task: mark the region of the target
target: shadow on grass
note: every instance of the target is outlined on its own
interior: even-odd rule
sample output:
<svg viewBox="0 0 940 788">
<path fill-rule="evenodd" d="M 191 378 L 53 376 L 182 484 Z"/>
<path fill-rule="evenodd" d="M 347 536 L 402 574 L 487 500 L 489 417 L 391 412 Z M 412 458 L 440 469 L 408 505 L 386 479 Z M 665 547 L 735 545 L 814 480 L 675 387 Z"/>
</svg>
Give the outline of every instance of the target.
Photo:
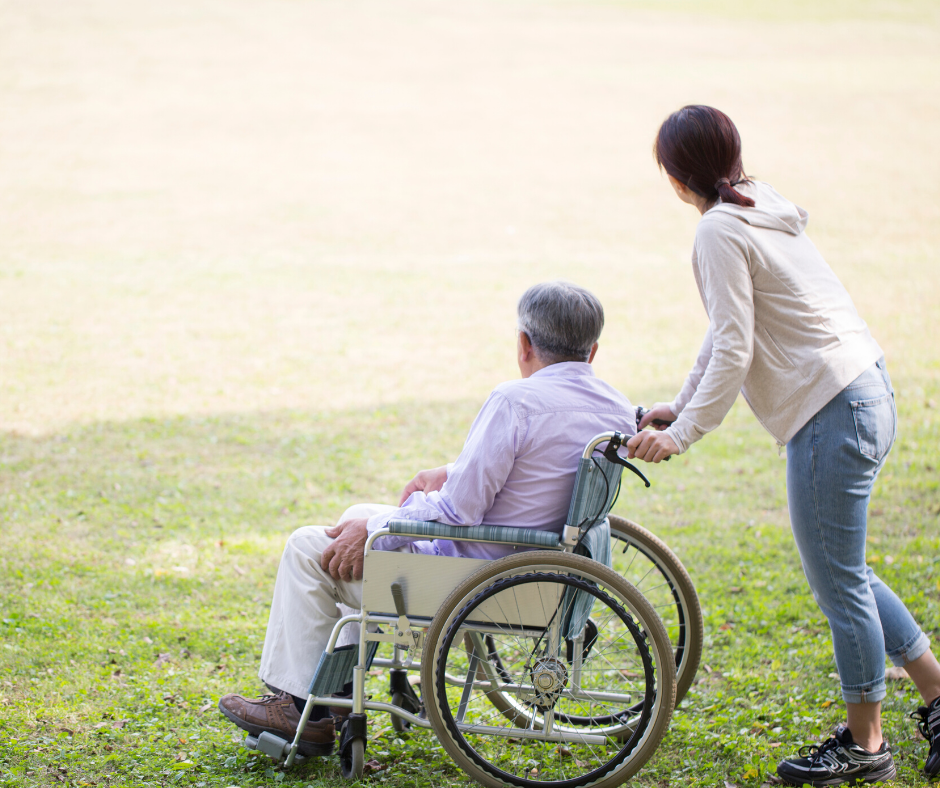
<svg viewBox="0 0 940 788">
<path fill-rule="evenodd" d="M 0 435 L 0 519 L 2 523 L 0 661 L 0 784 L 256 785 L 261 782 L 340 784 L 335 759 L 316 760 L 286 774 L 274 771 L 266 760 L 239 748 L 214 706 L 224 692 L 260 693 L 256 671 L 276 566 L 285 537 L 299 525 L 333 522 L 346 506 L 362 500 L 397 501 L 398 491 L 415 471 L 456 457 L 479 403 L 413 403 L 346 413 L 293 412 L 92 424 L 44 438 Z M 653 490 L 626 483 L 616 510 L 657 532 L 680 554 L 698 588 L 706 615 L 706 650 L 702 672 L 659 752 L 633 784 L 758 785 L 782 754 L 821 734 L 841 717 L 827 628 L 805 585 L 787 527 L 783 462 L 749 415 L 736 408 L 722 430 L 671 463 L 649 468 Z M 938 629 L 937 519 L 934 445 L 923 441 L 897 449 L 873 503 L 870 559 L 906 600 L 929 632 Z M 383 715 L 372 719 L 370 752 L 383 767 L 372 779 L 394 785 L 452 785 L 462 780 L 429 733 L 395 734 Z M 902 784 L 920 785 L 915 769 L 920 754 L 903 714 L 916 704 L 909 684 L 894 686 L 885 705 L 889 737 L 899 745 Z M 383 676 L 370 680 L 370 692 L 383 693 Z"/>
</svg>

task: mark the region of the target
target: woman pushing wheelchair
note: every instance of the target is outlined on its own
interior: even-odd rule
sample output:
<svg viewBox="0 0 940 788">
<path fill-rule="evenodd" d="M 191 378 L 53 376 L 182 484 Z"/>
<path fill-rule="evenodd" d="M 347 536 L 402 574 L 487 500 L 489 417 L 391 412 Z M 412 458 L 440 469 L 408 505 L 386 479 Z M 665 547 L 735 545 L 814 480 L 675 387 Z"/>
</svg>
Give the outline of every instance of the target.
<svg viewBox="0 0 940 788">
<path fill-rule="evenodd" d="M 929 777 L 940 773 L 940 668 L 926 637 L 900 599 L 865 563 L 867 509 L 873 484 L 896 437 L 897 418 L 893 391 L 882 351 L 855 308 L 848 293 L 804 232 L 809 215 L 764 183 L 749 179 L 743 169 L 739 134 L 728 115 L 708 106 L 686 106 L 668 117 L 659 130 L 653 150 L 679 199 L 700 211 L 692 252 L 692 269 L 710 324 L 693 369 L 673 402 L 656 406 L 641 420 L 640 429 L 652 424 L 660 431 L 641 431 L 628 442 L 629 456 L 655 463 L 684 451 L 721 423 L 740 391 L 763 426 L 786 448 L 788 503 L 792 528 L 807 580 L 830 626 L 848 720 L 825 742 L 779 764 L 778 775 L 789 784 L 831 785 L 892 779 L 897 771 L 881 730 L 880 707 L 885 694 L 885 654 L 909 673 L 926 704 L 913 713 L 930 747 L 924 770 Z"/>
</svg>

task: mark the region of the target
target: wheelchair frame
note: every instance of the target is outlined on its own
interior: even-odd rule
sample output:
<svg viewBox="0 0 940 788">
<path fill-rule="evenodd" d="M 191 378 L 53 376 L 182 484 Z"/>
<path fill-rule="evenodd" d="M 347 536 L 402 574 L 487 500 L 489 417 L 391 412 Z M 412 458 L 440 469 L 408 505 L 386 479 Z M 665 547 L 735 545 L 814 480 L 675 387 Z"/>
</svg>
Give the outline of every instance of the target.
<svg viewBox="0 0 940 788">
<path fill-rule="evenodd" d="M 369 535 L 364 550 L 364 583 L 361 611 L 338 619 L 310 686 L 308 697 L 292 743 L 268 733 L 246 738 L 245 746 L 261 751 L 290 768 L 298 759 L 301 736 L 316 705 L 351 709 L 338 737 L 343 775 L 348 778 L 361 777 L 366 736 L 366 711 L 385 712 L 416 727 L 432 729 L 449 750 L 434 722 L 393 703 L 372 700 L 365 695 L 366 673 L 372 665 L 391 669 L 393 676 L 403 671 L 424 669 L 421 661 L 415 659 L 415 652 L 422 648 L 443 602 L 494 561 L 380 551 L 372 548 L 376 540 L 388 535 L 449 539 L 539 549 L 498 559 L 528 555 L 534 568 L 563 575 L 571 570 L 558 564 L 572 563 L 552 556 L 573 553 L 585 534 L 570 515 L 560 535 L 523 528 L 463 527 L 398 520 Z M 498 727 L 461 722 L 472 689 L 510 694 L 519 699 L 538 697 L 534 672 L 530 683 L 504 683 L 490 660 L 472 656 L 486 653 L 482 635 L 499 633 L 501 627 L 512 626 L 522 637 L 548 638 L 547 654 L 558 653 L 564 638 L 561 619 L 554 614 L 544 627 L 527 624 L 520 612 L 518 626 L 507 624 L 489 626 L 475 621 L 467 631 L 472 646 L 467 674 L 462 680 L 445 674 L 444 682 L 462 687 L 456 729 L 512 740 L 536 740 L 559 744 L 604 744 L 617 733 L 586 734 L 554 724 L 555 713 L 543 712 L 539 724 L 535 705 L 526 726 Z M 672 711 L 675 686 L 674 662 L 662 654 L 662 643 L 670 644 L 661 620 L 650 605 L 641 618 L 644 638 L 652 639 L 660 673 L 659 699 L 655 704 L 662 732 Z M 632 694 L 582 689 L 581 672 L 584 631 L 572 639 L 569 656 L 570 670 L 554 698 L 615 703 L 628 709 L 636 700 Z M 607 457 L 619 447 L 623 436 L 616 432 L 604 432 L 590 441 L 582 454 L 582 470 L 595 471 L 589 464 L 599 444 L 608 443 Z M 359 626 L 359 640 L 355 648 L 336 646 L 345 626 Z M 605 493 L 601 500 L 603 523 L 615 495 L 605 474 Z M 352 699 L 331 697 L 346 683 L 352 663 Z M 392 659 L 375 659 L 376 649 L 381 642 L 393 644 Z M 509 784 L 473 775 L 490 785 Z M 618 731 L 632 732 L 625 723 L 612 726 Z M 580 488 L 576 480 L 571 512 Z M 589 561 L 601 570 L 609 571 L 603 563 Z M 617 577 L 642 600 L 646 601 L 628 583 Z M 658 738 L 643 759 L 644 763 L 658 743 Z M 390 628 L 387 633 L 377 629 L 380 624 Z M 429 697 L 429 688 L 422 688 L 422 696 Z"/>
</svg>

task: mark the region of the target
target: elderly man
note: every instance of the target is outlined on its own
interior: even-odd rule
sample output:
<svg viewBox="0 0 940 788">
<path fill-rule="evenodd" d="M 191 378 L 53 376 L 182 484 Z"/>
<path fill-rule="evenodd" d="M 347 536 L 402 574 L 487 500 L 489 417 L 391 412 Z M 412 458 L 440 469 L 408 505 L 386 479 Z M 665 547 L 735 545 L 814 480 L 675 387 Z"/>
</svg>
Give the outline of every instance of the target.
<svg viewBox="0 0 940 788">
<path fill-rule="evenodd" d="M 525 292 L 518 303 L 517 359 L 522 379 L 500 384 L 488 398 L 474 422 L 459 457 L 449 465 L 419 472 L 404 488 L 399 507 L 366 504 L 350 507 L 334 528 L 308 526 L 297 530 L 289 537 L 278 571 L 259 675 L 274 693 L 253 701 L 237 695 L 225 695 L 218 705 L 226 718 L 255 736 L 266 730 L 289 740 L 294 736 L 314 666 L 344 608 L 360 609 L 364 545 L 369 533 L 386 525 L 390 519 L 434 520 L 458 526 L 497 525 L 560 531 L 566 517 L 579 460 L 585 444 L 598 433 L 615 428 L 627 435 L 635 434 L 635 412 L 625 396 L 595 376 L 591 367 L 604 321 L 603 308 L 593 293 L 572 284 L 558 281 L 535 285 Z M 375 544 L 379 549 L 492 559 L 514 551 L 512 546 L 438 540 L 421 542 L 402 537 L 384 537 Z M 302 735 L 300 751 L 307 755 L 329 754 L 336 736 L 329 709 L 318 706 Z M 354 626 L 343 631 L 359 636 Z"/>
</svg>

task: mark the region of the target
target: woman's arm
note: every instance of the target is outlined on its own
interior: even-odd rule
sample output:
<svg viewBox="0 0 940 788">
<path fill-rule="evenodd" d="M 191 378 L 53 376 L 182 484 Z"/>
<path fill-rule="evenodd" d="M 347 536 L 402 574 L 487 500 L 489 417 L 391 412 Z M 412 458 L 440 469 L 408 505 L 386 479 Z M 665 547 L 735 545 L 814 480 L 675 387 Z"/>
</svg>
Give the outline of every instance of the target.
<svg viewBox="0 0 940 788">
<path fill-rule="evenodd" d="M 638 425 L 638 430 L 642 431 L 651 424 L 660 432 L 665 431 L 676 419 L 694 395 L 711 358 L 712 346 L 711 330 L 710 325 L 695 363 L 679 393 L 672 403 L 657 403 L 647 411 Z M 648 462 L 659 462 L 680 451 L 678 446 L 673 439 L 667 436 L 654 436 L 644 432 L 639 432 L 627 442 L 629 460 L 635 457 Z"/>
<path fill-rule="evenodd" d="M 712 335 L 711 326 L 709 325 L 694 365 L 680 391 L 669 407 L 674 416 L 679 416 L 691 400 L 697 389 L 708 366 L 712 353 Z"/>
<path fill-rule="evenodd" d="M 665 430 L 681 452 L 719 425 L 733 404 L 745 380 L 753 354 L 754 316 L 753 283 L 749 268 L 746 241 L 721 219 L 716 218 L 700 222 L 696 235 L 696 271 L 710 323 L 710 328 L 698 360 L 676 402 L 677 407 L 692 387 L 694 375 L 701 365 L 709 336 L 711 340 L 710 352 L 694 391 L 681 409 L 675 422 Z"/>
</svg>

